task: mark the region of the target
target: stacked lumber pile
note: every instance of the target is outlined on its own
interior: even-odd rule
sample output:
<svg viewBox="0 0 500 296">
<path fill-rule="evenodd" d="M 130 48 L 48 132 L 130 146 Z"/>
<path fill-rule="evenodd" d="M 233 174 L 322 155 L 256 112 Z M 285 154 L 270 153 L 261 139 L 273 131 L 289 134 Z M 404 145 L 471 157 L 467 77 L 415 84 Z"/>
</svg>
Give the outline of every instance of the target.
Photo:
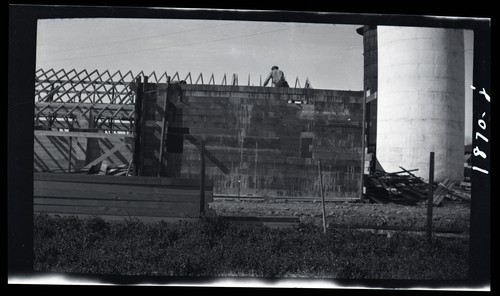
<svg viewBox="0 0 500 296">
<path fill-rule="evenodd" d="M 419 170 L 417 169 L 408 170 L 400 166 L 403 171 L 394 172 L 390 173 L 377 170 L 373 173 L 369 175 L 365 175 L 364 181 L 365 191 L 364 197 L 375 203 L 391 203 L 407 205 L 415 205 L 420 202 L 426 202 L 428 198 L 429 188 L 429 184 L 419 177 L 415 176 L 412 172 Z M 433 204 L 436 206 L 441 204 L 444 198 L 455 200 L 459 198 L 467 201 L 466 189 L 458 189 L 455 183 L 447 179 L 433 184 Z"/>
</svg>

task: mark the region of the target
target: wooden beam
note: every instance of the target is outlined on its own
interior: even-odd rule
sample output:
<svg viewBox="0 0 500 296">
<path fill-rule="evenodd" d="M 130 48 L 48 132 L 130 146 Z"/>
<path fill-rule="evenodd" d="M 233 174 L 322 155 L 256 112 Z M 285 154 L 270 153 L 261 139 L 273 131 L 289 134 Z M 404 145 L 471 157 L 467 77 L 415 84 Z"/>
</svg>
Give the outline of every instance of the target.
<svg viewBox="0 0 500 296">
<path fill-rule="evenodd" d="M 134 216 L 179 217 L 196 217 L 200 214 L 197 213 L 197 203 L 173 203 L 176 207 L 158 208 L 154 208 L 134 207 L 130 208 L 105 206 L 104 207 L 96 206 L 95 207 L 89 206 L 54 205 L 34 204 L 33 208 L 35 212 L 53 213 L 72 214 L 109 215 Z"/>
<path fill-rule="evenodd" d="M 33 196 L 43 198 L 61 198 L 84 199 L 122 200 L 125 201 L 151 201 L 180 202 L 184 201 L 195 202 L 199 202 L 199 192 L 198 188 L 194 187 L 179 188 L 170 186 L 147 186 L 120 184 L 109 184 L 93 183 L 90 187 L 88 183 L 66 182 L 55 182 L 35 181 L 33 188 Z"/>
<path fill-rule="evenodd" d="M 134 140 L 134 145 L 133 158 L 132 162 L 134 163 L 134 171 L 133 175 L 138 177 L 139 173 L 139 159 L 141 143 L 141 133 L 142 103 L 142 93 L 141 78 L 137 76 L 135 84 L 136 85 L 135 89 L 136 95 L 135 95 L 134 118 L 133 132 Z"/>
<path fill-rule="evenodd" d="M 77 107 L 86 108 L 90 106 L 96 110 L 100 110 L 106 108 L 112 111 L 115 111 L 122 107 L 126 111 L 132 111 L 135 105 L 131 104 L 116 104 L 98 103 L 94 103 L 62 102 L 35 102 L 35 110 L 38 110 L 46 108 L 56 108 L 56 109 L 64 107 L 69 109 Z"/>
<path fill-rule="evenodd" d="M 98 158 L 86 165 L 84 168 L 89 168 L 94 165 L 104 160 L 113 154 L 120 149 L 127 145 L 127 144 L 124 140 L 123 142 L 117 145 L 111 149 L 107 151 Z"/>
<path fill-rule="evenodd" d="M 428 242 L 431 243 L 432 241 L 432 227 L 433 205 L 433 194 L 434 172 L 434 152 L 430 152 L 429 174 L 429 188 L 427 204 L 427 221 L 426 230 Z"/>
<path fill-rule="evenodd" d="M 34 181 L 70 182 L 81 183 L 88 183 L 132 185 L 132 184 L 144 186 L 165 186 L 188 187 L 193 187 L 197 188 L 198 182 L 197 180 L 182 178 L 164 178 L 136 176 L 120 177 L 106 175 L 102 176 L 94 175 L 89 175 L 53 173 L 39 173 L 35 172 L 33 175 Z M 207 180 L 206 182 L 207 190 L 212 190 L 213 184 L 213 180 Z"/>
<path fill-rule="evenodd" d="M 230 170 L 209 151 L 205 149 L 205 155 L 207 159 L 208 159 L 222 171 L 226 175 L 230 173 Z M 199 149 L 201 149 L 201 145 L 200 141 L 193 136 L 186 133 L 185 137 L 189 142 Z"/>
<path fill-rule="evenodd" d="M 81 132 L 62 132 L 58 131 L 40 130 L 35 130 L 34 133 L 35 136 L 43 136 L 66 137 L 70 137 L 89 138 L 112 139 L 126 139 L 135 137 L 131 134 L 119 134 L 103 133 Z"/>
<path fill-rule="evenodd" d="M 168 93 L 170 80 L 170 77 L 167 76 L 167 85 L 165 95 L 165 99 L 163 109 L 163 114 L 161 132 L 160 145 L 159 149 L 158 164 L 158 172 L 157 176 L 160 177 L 162 173 L 163 163 L 163 157 L 165 146 L 164 148 L 165 140 L 165 134 L 167 129 L 168 121 L 168 111 L 169 97 Z"/>
<path fill-rule="evenodd" d="M 325 203 L 324 197 L 323 186 L 321 168 L 321 162 L 319 159 L 317 163 L 318 165 L 318 171 L 320 187 L 321 198 L 322 206 L 322 214 L 323 228 L 325 235 L 326 233 L 326 219 L 325 206 L 324 201 Z"/>
<path fill-rule="evenodd" d="M 203 139 L 201 143 L 201 153 L 200 151 L 201 157 L 200 178 L 200 213 L 202 216 L 205 212 L 205 139 Z"/>
</svg>

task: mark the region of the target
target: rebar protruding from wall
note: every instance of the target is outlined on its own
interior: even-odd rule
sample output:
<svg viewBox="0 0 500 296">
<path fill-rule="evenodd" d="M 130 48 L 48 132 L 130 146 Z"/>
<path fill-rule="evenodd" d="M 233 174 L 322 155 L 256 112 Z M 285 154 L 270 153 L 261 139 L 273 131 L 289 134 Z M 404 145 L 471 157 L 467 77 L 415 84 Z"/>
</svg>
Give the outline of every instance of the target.
<svg viewBox="0 0 500 296">
<path fill-rule="evenodd" d="M 238 85 L 238 74 L 234 73 L 233 73 L 232 77 L 232 81 L 231 85 L 236 86 Z"/>
<path fill-rule="evenodd" d="M 296 77 L 295 86 L 294 86 L 296 89 L 298 84 L 299 88 L 301 88 L 300 82 L 298 77 Z"/>
</svg>

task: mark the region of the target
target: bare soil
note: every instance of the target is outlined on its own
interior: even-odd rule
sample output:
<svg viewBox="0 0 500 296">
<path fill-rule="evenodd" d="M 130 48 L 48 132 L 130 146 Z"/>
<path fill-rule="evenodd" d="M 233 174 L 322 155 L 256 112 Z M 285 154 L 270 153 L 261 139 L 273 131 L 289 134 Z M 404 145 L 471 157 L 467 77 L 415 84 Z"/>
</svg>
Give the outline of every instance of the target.
<svg viewBox="0 0 500 296">
<path fill-rule="evenodd" d="M 325 202 L 326 221 L 328 225 L 335 224 L 349 226 L 374 226 L 401 227 L 426 227 L 427 207 L 423 204 L 412 206 L 399 205 L 391 203 L 387 204 L 376 204 L 357 202 Z M 209 205 L 218 215 L 253 216 L 299 216 L 300 222 L 322 224 L 322 209 L 321 202 L 292 202 L 233 200 L 216 200 Z M 433 227 L 447 229 L 469 229 L 470 219 L 470 203 L 444 199 L 442 205 L 433 207 Z"/>
</svg>

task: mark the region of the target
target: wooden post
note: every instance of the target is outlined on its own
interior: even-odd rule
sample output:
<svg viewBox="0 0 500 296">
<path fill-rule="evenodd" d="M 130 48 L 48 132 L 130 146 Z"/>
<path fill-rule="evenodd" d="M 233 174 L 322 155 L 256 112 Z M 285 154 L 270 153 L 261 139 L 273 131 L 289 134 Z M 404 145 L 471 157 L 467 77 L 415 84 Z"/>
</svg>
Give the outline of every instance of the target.
<svg viewBox="0 0 500 296">
<path fill-rule="evenodd" d="M 147 91 L 149 90 L 148 76 L 144 76 L 141 91 L 141 106 L 140 129 L 139 136 L 140 142 L 139 159 L 137 164 L 139 168 L 139 175 L 142 176 L 144 175 L 144 153 L 143 149 L 146 144 L 146 132 L 143 136 L 144 126 L 146 119 L 149 119 L 149 114 L 148 105 L 149 107 Z"/>
<path fill-rule="evenodd" d="M 434 175 L 434 152 L 430 152 L 429 174 L 429 188 L 427 206 L 427 234 L 428 242 L 431 243 L 432 241 L 432 227 L 433 205 L 433 197 Z"/>
<path fill-rule="evenodd" d="M 205 207 L 204 209 L 205 203 L 205 140 L 203 137 L 201 144 L 201 155 L 200 176 L 200 213 L 202 216 L 205 212 Z"/>
<path fill-rule="evenodd" d="M 321 168 L 321 163 L 319 159 L 318 162 L 318 168 L 320 185 L 320 189 L 322 204 L 322 216 L 324 233 L 326 233 L 326 219 L 325 208 L 324 199 L 323 186 Z"/>
<path fill-rule="evenodd" d="M 141 139 L 141 127 L 142 109 L 141 111 L 142 103 L 142 91 L 141 78 L 140 76 L 136 78 L 136 82 L 137 88 L 136 86 L 135 114 L 134 118 L 135 122 L 134 127 L 134 149 L 133 153 L 134 173 L 135 176 L 139 176 L 139 159 L 141 142 L 140 137 Z"/>
<path fill-rule="evenodd" d="M 167 117 L 168 115 L 168 104 L 169 99 L 168 92 L 169 88 L 170 78 L 171 77 L 167 76 L 167 86 L 166 90 L 164 106 L 163 111 L 162 125 L 161 134 L 158 162 L 158 172 L 157 176 L 160 177 L 162 172 L 163 164 L 163 156 L 165 139 L 166 127 L 168 119 Z"/>
<path fill-rule="evenodd" d="M 69 140 L 69 148 L 68 150 L 69 152 L 68 161 L 69 159 L 68 164 L 68 173 L 72 172 L 71 171 L 72 152 L 72 138 L 70 135 Z"/>
</svg>

